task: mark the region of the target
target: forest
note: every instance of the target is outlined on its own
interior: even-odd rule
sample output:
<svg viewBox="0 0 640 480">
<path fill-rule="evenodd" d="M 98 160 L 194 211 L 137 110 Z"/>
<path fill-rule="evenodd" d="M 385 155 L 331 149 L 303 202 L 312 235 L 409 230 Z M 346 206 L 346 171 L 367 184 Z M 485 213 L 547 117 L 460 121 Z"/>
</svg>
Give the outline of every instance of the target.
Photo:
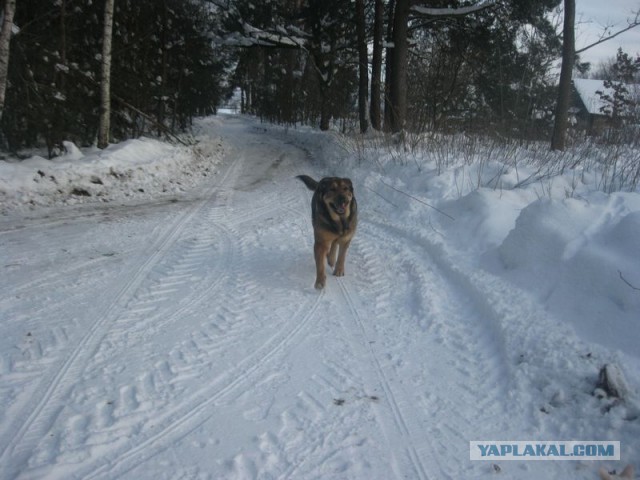
<svg viewBox="0 0 640 480">
<path fill-rule="evenodd" d="M 240 92 L 240 111 L 285 125 L 310 124 L 327 131 L 330 127 L 363 132 L 372 129 L 394 133 L 407 131 L 468 132 L 525 139 L 550 139 L 558 96 L 558 66 L 563 53 L 562 0 L 476 0 L 472 1 L 360 0 L 3 0 L 4 22 L 13 19 L 7 53 L 0 47 L 0 84 L 7 84 L 0 101 L 2 151 L 15 152 L 44 145 L 50 157 L 60 154 L 63 140 L 82 146 L 119 141 L 147 134 L 171 136 L 188 129 L 194 117 L 215 113 L 218 106 L 227 102 L 234 91 Z M 640 60 L 619 51 L 618 64 L 626 62 L 626 69 L 609 68 L 605 73 L 613 81 L 633 81 L 640 68 Z M 576 74 L 587 75 L 593 68 L 574 55 L 570 67 Z M 106 138 L 100 139 L 101 114 L 109 119 Z"/>
</svg>

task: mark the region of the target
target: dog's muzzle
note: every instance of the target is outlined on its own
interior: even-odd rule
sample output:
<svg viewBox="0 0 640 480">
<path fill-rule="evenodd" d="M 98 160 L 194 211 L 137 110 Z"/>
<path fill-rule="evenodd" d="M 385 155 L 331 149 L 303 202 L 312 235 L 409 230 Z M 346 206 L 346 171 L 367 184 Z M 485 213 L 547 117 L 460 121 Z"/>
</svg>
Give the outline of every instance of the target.
<svg viewBox="0 0 640 480">
<path fill-rule="evenodd" d="M 337 201 L 332 203 L 331 205 L 334 210 L 335 211 L 340 215 L 346 214 L 345 213 L 349 203 L 346 198 L 338 198 Z"/>
</svg>

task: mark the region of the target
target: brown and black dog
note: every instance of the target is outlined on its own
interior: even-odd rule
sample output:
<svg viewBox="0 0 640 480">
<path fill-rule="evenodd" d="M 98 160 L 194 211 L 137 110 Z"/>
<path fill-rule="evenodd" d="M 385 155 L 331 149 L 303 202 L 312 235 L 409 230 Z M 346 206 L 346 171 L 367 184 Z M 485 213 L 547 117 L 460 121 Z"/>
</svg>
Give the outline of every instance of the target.
<svg viewBox="0 0 640 480">
<path fill-rule="evenodd" d="M 348 248 L 356 230 L 357 222 L 357 205 L 351 180 L 347 178 L 331 177 L 325 177 L 318 182 L 306 175 L 297 176 L 310 190 L 314 191 L 311 204 L 312 210 L 312 223 L 314 230 L 314 254 L 316 266 L 316 276 L 315 289 L 323 289 L 326 282 L 326 276 L 324 262 L 326 258 L 329 265 L 334 268 L 334 276 L 343 276 L 345 260 Z"/>
</svg>

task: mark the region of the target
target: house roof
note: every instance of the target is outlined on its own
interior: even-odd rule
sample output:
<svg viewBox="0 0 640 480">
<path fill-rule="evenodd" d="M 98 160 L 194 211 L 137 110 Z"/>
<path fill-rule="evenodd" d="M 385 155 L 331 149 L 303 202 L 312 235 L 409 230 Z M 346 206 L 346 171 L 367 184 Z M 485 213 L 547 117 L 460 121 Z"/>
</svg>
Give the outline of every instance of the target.
<svg viewBox="0 0 640 480">
<path fill-rule="evenodd" d="M 589 114 L 598 115 L 607 115 L 602 111 L 602 107 L 611 106 L 608 102 L 602 100 L 601 96 L 597 92 L 599 91 L 611 96 L 613 95 L 613 89 L 609 88 L 605 88 L 603 80 L 582 79 L 574 79 L 573 82 L 575 89 Z M 638 97 L 639 86 L 637 85 L 626 85 L 632 96 Z"/>
</svg>

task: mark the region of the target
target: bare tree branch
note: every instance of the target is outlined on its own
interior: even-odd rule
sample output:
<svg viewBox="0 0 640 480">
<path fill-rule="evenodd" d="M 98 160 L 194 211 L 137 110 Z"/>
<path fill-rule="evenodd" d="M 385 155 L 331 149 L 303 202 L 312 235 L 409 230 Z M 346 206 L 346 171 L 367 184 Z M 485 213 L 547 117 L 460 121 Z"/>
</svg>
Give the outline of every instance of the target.
<svg viewBox="0 0 640 480">
<path fill-rule="evenodd" d="M 575 51 L 576 55 L 581 53 L 607 41 L 612 39 L 640 25 L 640 11 L 635 12 L 635 18 L 628 22 L 628 26 L 612 34 L 605 36 L 601 38 L 597 41 L 580 49 Z"/>
</svg>

